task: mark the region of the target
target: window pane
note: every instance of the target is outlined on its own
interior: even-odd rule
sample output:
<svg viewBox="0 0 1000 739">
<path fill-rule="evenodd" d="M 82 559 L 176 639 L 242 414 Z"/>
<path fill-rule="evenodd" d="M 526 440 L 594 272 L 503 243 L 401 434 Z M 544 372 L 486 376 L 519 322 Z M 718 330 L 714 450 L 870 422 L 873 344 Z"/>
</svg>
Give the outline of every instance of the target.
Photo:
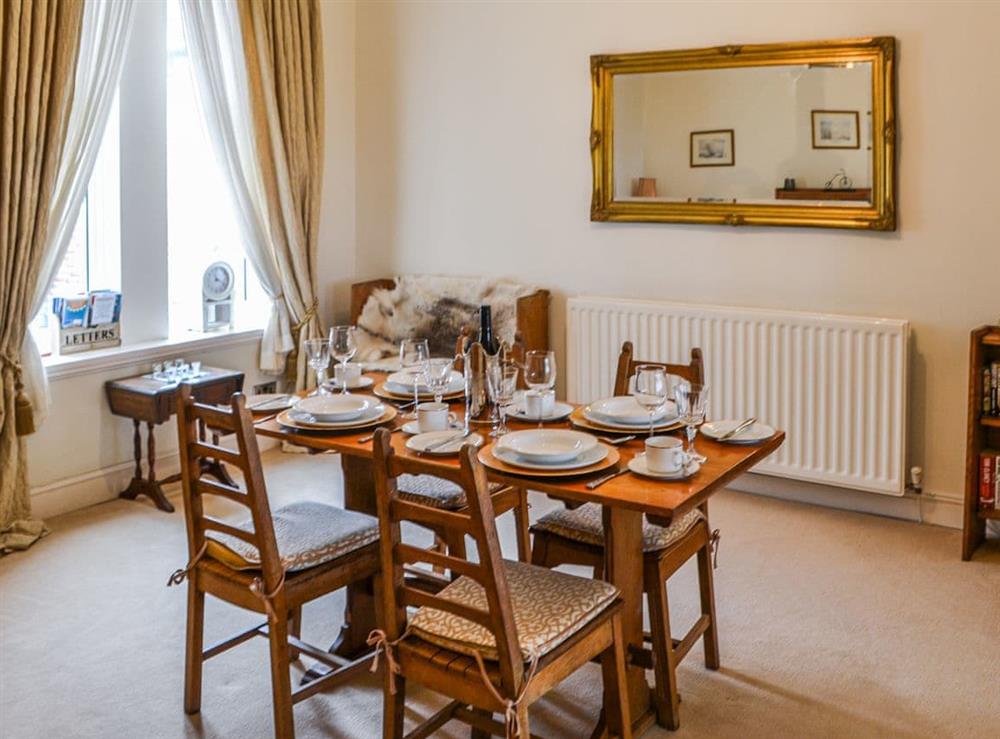
<svg viewBox="0 0 1000 739">
<path fill-rule="evenodd" d="M 167 35 L 167 62 L 168 246 L 170 313 L 171 333 L 202 328 L 202 275 L 209 265 L 217 261 L 227 262 L 235 272 L 234 317 L 239 327 L 262 327 L 266 319 L 268 302 L 250 265 L 246 262 L 237 219 L 232 206 L 224 173 L 218 164 L 200 114 L 177 0 L 168 2 Z"/>
</svg>

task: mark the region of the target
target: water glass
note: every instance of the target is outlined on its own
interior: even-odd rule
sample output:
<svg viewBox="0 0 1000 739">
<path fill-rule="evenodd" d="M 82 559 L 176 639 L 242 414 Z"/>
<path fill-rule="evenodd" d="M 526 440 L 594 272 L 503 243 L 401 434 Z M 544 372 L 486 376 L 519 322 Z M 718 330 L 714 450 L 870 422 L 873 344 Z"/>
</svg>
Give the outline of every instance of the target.
<svg viewBox="0 0 1000 739">
<path fill-rule="evenodd" d="M 515 364 L 498 362 L 489 367 L 488 378 L 488 387 L 491 398 L 499 410 L 500 418 L 500 425 L 489 435 L 499 437 L 509 432 L 506 421 L 508 407 L 512 404 L 517 387 L 517 381 L 519 369 Z"/>
<path fill-rule="evenodd" d="M 190 362 L 190 366 L 191 376 L 196 377 L 200 376 L 202 363 L 200 360 Z"/>
<path fill-rule="evenodd" d="M 413 401 L 413 411 L 405 415 L 409 418 L 417 418 L 416 406 L 419 402 L 419 384 L 425 373 L 427 362 L 430 356 L 428 341 L 424 339 L 404 339 L 400 345 L 400 362 L 402 370 L 412 375 L 414 400 Z"/>
<path fill-rule="evenodd" d="M 342 368 L 342 377 L 347 378 L 346 365 L 357 352 L 357 347 L 355 337 L 355 327 L 350 325 L 341 325 L 330 328 L 329 337 L 332 355 L 340 364 Z M 346 378 L 342 387 L 342 394 L 349 394 Z"/>
<path fill-rule="evenodd" d="M 686 427 L 688 443 L 688 453 L 691 458 L 703 463 L 708 459 L 695 450 L 695 439 L 697 432 L 697 426 L 704 422 L 707 413 L 709 389 L 707 385 L 685 382 L 677 384 L 674 390 L 675 398 L 679 419 Z"/>
<path fill-rule="evenodd" d="M 315 391 L 310 395 L 325 395 L 329 393 L 323 389 L 323 374 L 330 363 L 331 349 L 331 345 L 329 339 L 309 339 L 304 342 L 309 366 L 317 373 L 317 386 Z"/>
<path fill-rule="evenodd" d="M 444 393 L 450 383 L 453 364 L 453 359 L 448 359 L 437 358 L 426 361 L 425 372 L 427 385 L 433 394 L 436 403 L 441 403 L 443 398 Z"/>
<path fill-rule="evenodd" d="M 666 371 L 661 365 L 638 365 L 635 371 L 635 383 L 634 396 L 637 402 L 649 411 L 649 435 L 654 436 L 655 414 L 665 403 L 667 399 L 669 386 Z"/>
<path fill-rule="evenodd" d="M 557 370 L 555 352 L 546 350 L 532 350 L 527 352 L 525 359 L 524 372 L 524 379 L 529 388 L 542 394 L 554 388 L 557 377 Z M 542 426 L 542 415 L 540 414 L 538 420 L 540 429 Z"/>
</svg>

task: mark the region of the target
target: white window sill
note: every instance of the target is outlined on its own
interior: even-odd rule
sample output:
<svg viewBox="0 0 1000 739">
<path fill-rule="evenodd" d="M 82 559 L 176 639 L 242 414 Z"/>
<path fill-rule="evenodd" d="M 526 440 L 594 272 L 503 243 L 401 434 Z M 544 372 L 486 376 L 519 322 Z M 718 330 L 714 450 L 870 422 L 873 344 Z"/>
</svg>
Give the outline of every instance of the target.
<svg viewBox="0 0 1000 739">
<path fill-rule="evenodd" d="M 115 348 L 65 355 L 54 354 L 43 358 L 47 376 L 51 380 L 166 359 L 170 359 L 197 351 L 256 342 L 262 337 L 262 329 L 251 329 L 209 333 L 191 331 L 166 339 L 123 345 Z M 189 360 L 198 358 L 187 356 Z"/>
</svg>

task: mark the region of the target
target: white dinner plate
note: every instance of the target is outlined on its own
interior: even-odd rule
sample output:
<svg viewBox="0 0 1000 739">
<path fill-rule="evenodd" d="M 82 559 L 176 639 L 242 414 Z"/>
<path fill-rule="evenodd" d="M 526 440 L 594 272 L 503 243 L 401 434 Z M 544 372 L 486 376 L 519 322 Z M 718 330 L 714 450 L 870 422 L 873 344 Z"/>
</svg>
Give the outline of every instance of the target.
<svg viewBox="0 0 1000 739">
<path fill-rule="evenodd" d="M 370 387 L 374 384 L 374 379 L 371 377 L 362 375 L 360 378 L 348 384 L 348 390 L 363 389 Z M 326 384 L 328 388 L 339 391 L 342 387 L 340 383 L 334 379 L 329 379 Z"/>
<path fill-rule="evenodd" d="M 770 438 L 775 432 L 775 428 L 756 421 L 754 424 L 732 437 L 721 442 L 722 443 L 747 444 L 755 444 Z M 703 423 L 699 430 L 708 438 L 717 440 L 723 435 L 739 426 L 742 420 L 722 420 Z"/>
<path fill-rule="evenodd" d="M 547 422 L 562 420 L 569 416 L 573 410 L 573 406 L 567 403 L 561 402 L 556 402 L 552 411 L 549 415 L 543 416 L 540 420 Z M 527 413 L 522 400 L 521 403 L 513 405 L 508 408 L 508 413 L 509 417 L 528 422 L 533 421 L 537 422 L 539 419 L 536 415 Z"/>
<path fill-rule="evenodd" d="M 522 457 L 508 448 L 504 448 L 498 443 L 492 447 L 493 455 L 501 461 L 509 465 L 523 468 L 549 471 L 556 470 L 570 470 L 585 467 L 599 463 L 609 455 L 609 448 L 599 443 L 592 448 L 582 453 L 577 457 L 568 461 L 553 463 L 547 463 L 528 460 Z M 501 437 L 501 441 L 507 436 Z"/>
<path fill-rule="evenodd" d="M 661 480 L 680 480 L 689 478 L 698 472 L 702 465 L 698 461 L 693 460 L 684 467 L 677 471 L 669 473 L 657 472 L 650 471 L 648 467 L 645 453 L 640 453 L 631 459 L 628 464 L 628 468 L 633 472 L 639 475 Z"/>
<path fill-rule="evenodd" d="M 246 402 L 246 407 L 254 413 L 261 413 L 281 411 L 289 408 L 297 402 L 298 398 L 294 394 L 280 393 L 267 393 L 265 394 L 259 394 L 247 397 Z"/>
<path fill-rule="evenodd" d="M 549 465 L 575 460 L 598 445 L 597 439 L 589 434 L 577 431 L 561 429 L 534 429 L 507 433 L 498 440 L 496 447 L 503 451 L 510 451 L 525 461 Z"/>
<path fill-rule="evenodd" d="M 330 422 L 351 421 L 359 419 L 364 413 L 379 404 L 375 399 L 365 396 L 345 394 L 336 394 L 332 395 L 313 395 L 302 398 L 295 405 L 296 410 L 310 415 L 318 422 Z"/>
<path fill-rule="evenodd" d="M 386 386 L 390 391 L 398 393 L 408 393 L 412 395 L 413 391 L 413 374 L 403 371 L 390 374 L 386 379 Z M 444 393 L 449 394 L 465 389 L 463 374 L 453 370 L 450 375 L 449 381 Z M 426 383 L 422 382 L 418 384 L 418 392 L 421 394 L 430 394 L 431 390 Z"/>
<path fill-rule="evenodd" d="M 406 423 L 399 428 L 407 435 L 416 435 L 421 433 L 418 420 L 414 420 Z M 463 428 L 461 423 L 456 422 L 449 427 L 452 432 L 455 430 Z M 426 433 L 440 433 L 438 432 L 423 432 Z"/>
<path fill-rule="evenodd" d="M 588 406 L 587 414 L 595 421 L 605 423 L 609 422 L 618 424 L 639 426 L 648 425 L 650 420 L 649 410 L 640 405 L 633 396 L 616 396 L 595 401 Z M 664 406 L 655 412 L 653 418 L 655 424 L 661 424 L 677 416 L 676 406 L 673 402 L 667 401 Z"/>
<path fill-rule="evenodd" d="M 433 455 L 448 455 L 458 453 L 464 445 L 471 444 L 476 448 L 480 447 L 485 439 L 479 434 L 474 432 L 467 437 L 456 439 L 452 442 L 432 450 L 427 448 L 450 437 L 460 436 L 461 430 L 449 430 L 424 433 L 415 435 L 407 440 L 406 447 L 415 452 Z"/>
<path fill-rule="evenodd" d="M 377 418 L 385 412 L 385 406 L 379 403 L 370 406 L 358 416 L 349 420 L 337 421 L 323 421 L 318 419 L 310 413 L 303 411 L 297 406 L 288 412 L 291 418 L 301 424 L 327 429 L 348 428 Z"/>
</svg>

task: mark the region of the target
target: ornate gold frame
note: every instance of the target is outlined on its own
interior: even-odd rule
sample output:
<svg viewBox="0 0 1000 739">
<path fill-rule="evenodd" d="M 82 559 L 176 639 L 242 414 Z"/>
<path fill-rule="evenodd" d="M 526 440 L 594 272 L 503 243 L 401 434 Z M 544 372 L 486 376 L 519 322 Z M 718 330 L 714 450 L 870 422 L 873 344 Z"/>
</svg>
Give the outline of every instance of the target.
<svg viewBox="0 0 1000 739">
<path fill-rule="evenodd" d="M 741 225 L 772 225 L 846 228 L 891 231 L 896 229 L 896 106 L 895 37 L 875 37 L 862 39 L 714 47 L 701 49 L 591 56 L 593 102 L 590 146 L 593 171 L 592 221 L 665 222 Z M 861 207 L 813 206 L 797 204 L 681 203 L 620 201 L 613 200 L 613 87 L 614 75 L 702 69 L 799 64 L 845 63 L 869 61 L 872 65 L 872 146 L 873 166 L 872 203 Z"/>
</svg>

